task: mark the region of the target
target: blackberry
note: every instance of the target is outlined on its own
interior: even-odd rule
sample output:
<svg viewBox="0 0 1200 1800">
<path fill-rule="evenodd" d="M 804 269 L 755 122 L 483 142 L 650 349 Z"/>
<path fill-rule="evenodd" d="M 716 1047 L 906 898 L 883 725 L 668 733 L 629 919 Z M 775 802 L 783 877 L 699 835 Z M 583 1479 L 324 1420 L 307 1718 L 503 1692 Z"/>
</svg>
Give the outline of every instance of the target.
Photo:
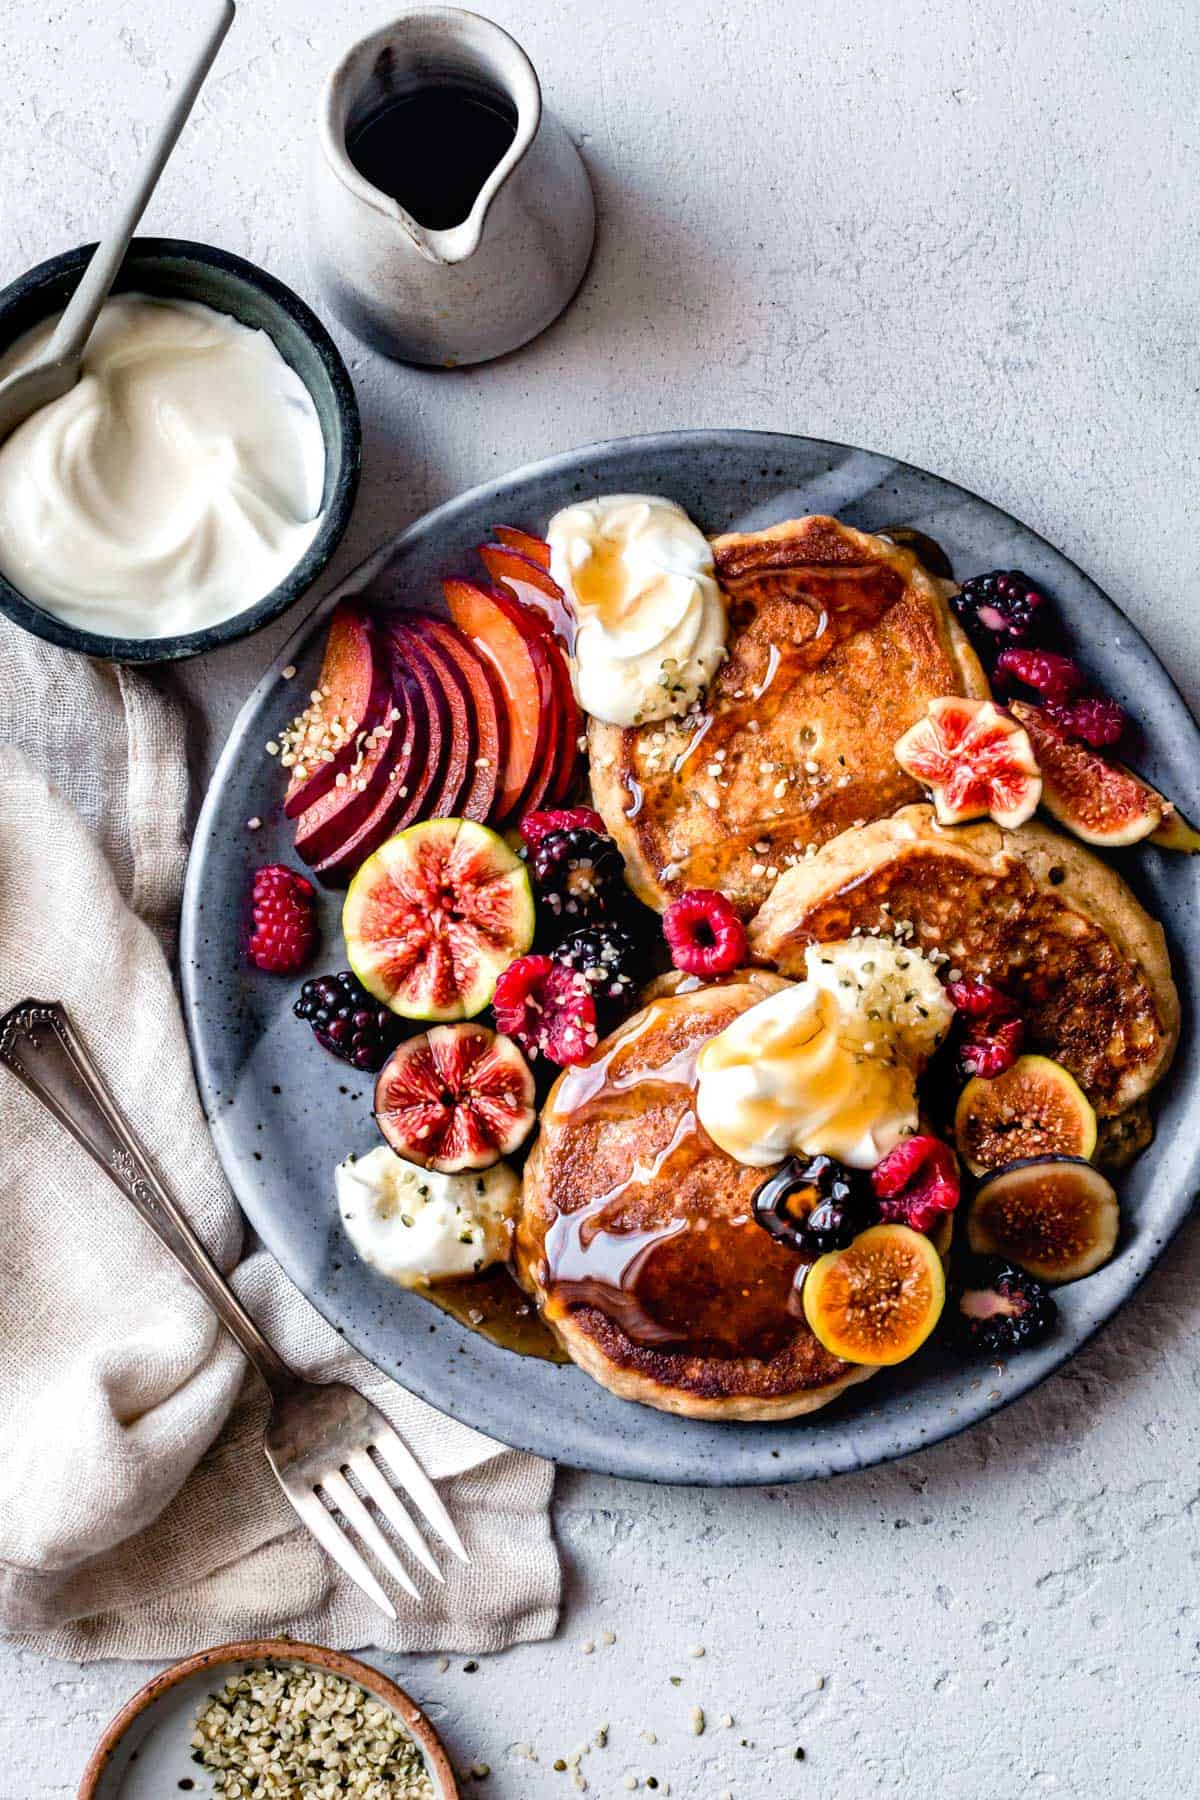
<svg viewBox="0 0 1200 1800">
<path fill-rule="evenodd" d="M 806 1160 L 791 1158 L 756 1188 L 751 1202 L 755 1221 L 776 1238 L 801 1253 L 813 1256 L 847 1248 L 859 1233 L 880 1221 L 880 1207 L 867 1178 L 860 1172 L 848 1168 L 828 1156 L 819 1155 Z"/>
<path fill-rule="evenodd" d="M 364 1072 L 379 1070 L 402 1036 L 402 1023 L 364 988 L 351 971 L 312 978 L 304 983 L 292 1009 L 296 1017 L 309 1024 L 321 1045 L 337 1058 Z"/>
<path fill-rule="evenodd" d="M 1058 1308 L 1050 1293 L 1035 1278 L 998 1259 L 981 1259 L 971 1270 L 959 1296 L 957 1325 L 960 1339 L 968 1349 L 990 1356 L 999 1356 L 1031 1346 L 1046 1337 L 1057 1324 Z"/>
<path fill-rule="evenodd" d="M 529 861 L 536 900 L 567 930 L 620 916 L 629 902 L 624 879 L 624 862 L 613 840 L 586 827 L 550 832 L 530 848 Z"/>
<path fill-rule="evenodd" d="M 552 961 L 582 975 L 591 991 L 601 1023 L 604 1028 L 630 1011 L 636 999 L 644 956 L 629 931 L 609 920 L 571 932 L 552 953 Z"/>
<path fill-rule="evenodd" d="M 951 600 L 951 607 L 979 650 L 988 658 L 1004 648 L 1015 645 L 1031 646 L 1045 644 L 1053 634 L 1051 607 L 1045 596 L 1022 572 L 997 570 L 971 578 Z"/>
</svg>

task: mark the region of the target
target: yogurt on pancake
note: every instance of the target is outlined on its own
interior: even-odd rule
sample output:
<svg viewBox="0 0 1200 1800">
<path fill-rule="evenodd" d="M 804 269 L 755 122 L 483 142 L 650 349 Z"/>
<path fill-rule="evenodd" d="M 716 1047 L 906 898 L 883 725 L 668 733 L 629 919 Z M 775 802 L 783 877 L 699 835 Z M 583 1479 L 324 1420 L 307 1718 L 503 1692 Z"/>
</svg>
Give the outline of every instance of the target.
<svg viewBox="0 0 1200 1800">
<path fill-rule="evenodd" d="M 742 1164 L 766 1167 L 794 1154 L 827 1154 L 850 1167 L 868 1169 L 918 1128 L 916 1080 L 949 1027 L 954 1012 L 931 963 L 917 950 L 873 937 L 807 947 L 805 980 L 750 1007 L 702 1048 L 697 1065 L 696 1114 L 715 1143 Z"/>
<path fill-rule="evenodd" d="M 360 1158 L 349 1157 L 335 1168 L 336 1195 L 343 1224 L 360 1257 L 397 1285 L 412 1288 L 467 1277 L 508 1257 L 519 1183 L 512 1169 L 502 1162 L 486 1170 L 447 1174 L 422 1168 L 403 1159 L 385 1144 Z"/>
<path fill-rule="evenodd" d="M 727 631 L 726 613 L 708 541 L 679 505 L 661 497 L 617 494 L 567 506 L 554 515 L 548 527 L 552 575 L 562 589 L 575 619 L 574 678 L 579 705 L 593 718 L 623 727 L 683 714 L 697 701 L 723 660 Z"/>
<path fill-rule="evenodd" d="M 128 294 L 107 301 L 84 352 L 81 379 L 71 391 L 33 414 L 0 447 L 0 570 L 24 595 L 69 624 L 105 635 L 152 639 L 192 632 L 239 614 L 272 591 L 301 559 L 319 530 L 326 458 L 322 428 L 311 395 L 267 335 L 203 304 Z M 24 336 L 0 360 L 0 377 L 15 372 L 46 344 L 58 321 L 52 319 Z"/>
</svg>

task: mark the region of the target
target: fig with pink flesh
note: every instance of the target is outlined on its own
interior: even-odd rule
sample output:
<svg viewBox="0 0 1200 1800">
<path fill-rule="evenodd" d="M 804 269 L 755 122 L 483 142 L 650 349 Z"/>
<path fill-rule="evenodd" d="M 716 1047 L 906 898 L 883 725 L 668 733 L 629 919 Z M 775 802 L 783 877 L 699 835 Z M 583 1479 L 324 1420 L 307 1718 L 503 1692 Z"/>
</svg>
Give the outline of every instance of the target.
<svg viewBox="0 0 1200 1800">
<path fill-rule="evenodd" d="M 473 1023 L 437 1026 L 401 1044 L 382 1068 L 375 1087 L 375 1118 L 388 1144 L 407 1161 L 444 1172 L 487 1168 L 520 1146 L 536 1121 L 534 1079 L 519 1048 L 512 1040 Z"/>
<path fill-rule="evenodd" d="M 988 816 L 1009 830 L 1027 821 L 1036 809 L 1042 791 L 1039 770 L 1028 735 L 1009 713 L 990 702 L 944 695 L 930 701 L 926 713 L 897 741 L 893 752 L 901 768 L 928 787 L 939 823 L 954 824 Z"/>
<path fill-rule="evenodd" d="M 1042 708 L 1023 701 L 1013 701 L 1011 710 L 1029 736 L 1043 778 L 1042 802 L 1049 814 L 1088 844 L 1115 847 L 1136 843 L 1165 827 L 1174 808 L 1160 793 L 1123 765 L 1110 760 L 1081 741 L 1068 735 Z"/>
</svg>

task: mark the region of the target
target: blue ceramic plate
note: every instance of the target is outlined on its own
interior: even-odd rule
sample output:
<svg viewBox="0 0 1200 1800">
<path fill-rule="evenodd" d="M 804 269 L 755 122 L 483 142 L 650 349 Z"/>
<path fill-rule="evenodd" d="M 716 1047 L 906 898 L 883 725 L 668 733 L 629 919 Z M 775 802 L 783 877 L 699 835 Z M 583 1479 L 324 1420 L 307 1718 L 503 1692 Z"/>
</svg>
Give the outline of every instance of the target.
<svg viewBox="0 0 1200 1800">
<path fill-rule="evenodd" d="M 245 705 L 221 759 L 196 830 L 184 902 L 181 964 L 186 1010 L 203 1100 L 225 1170 L 248 1217 L 298 1287 L 369 1359 L 432 1404 L 508 1443 L 572 1465 L 645 1479 L 718 1485 L 780 1482 L 860 1469 L 943 1439 L 999 1409 L 1059 1367 L 1133 1292 L 1186 1216 L 1200 1181 L 1200 1138 L 1184 1124 L 1200 1102 L 1200 1050 L 1192 1025 L 1190 969 L 1200 934 L 1200 862 L 1145 847 L 1119 857 L 1120 868 L 1167 931 L 1184 1002 L 1183 1040 L 1173 1071 L 1157 1094 L 1157 1139 L 1120 1183 L 1125 1227 L 1118 1255 L 1101 1272 L 1061 1291 L 1062 1328 L 1051 1341 L 996 1370 L 952 1362 L 937 1344 L 806 1420 L 750 1425 L 692 1422 L 617 1400 L 576 1369 L 516 1358 L 383 1280 L 354 1257 L 340 1230 L 331 1184 L 334 1162 L 377 1141 L 369 1113 L 371 1084 L 317 1051 L 290 1011 L 295 984 L 247 970 L 240 950 L 240 910 L 252 863 L 293 859 L 289 829 L 281 814 L 280 772 L 262 747 L 290 718 L 318 672 L 331 596 L 296 635 Z M 564 454 L 479 487 L 428 514 L 364 564 L 340 591 L 420 604 L 444 574 L 472 568 L 472 550 L 497 522 L 541 530 L 552 511 L 580 495 L 637 491 L 671 495 L 709 531 L 759 528 L 805 512 L 832 512 L 869 531 L 905 523 L 944 545 L 960 578 L 995 567 L 1021 567 L 1056 596 L 1099 682 L 1130 708 L 1144 731 L 1143 771 L 1191 815 L 1200 817 L 1200 732 L 1161 664 L 1125 617 L 1080 570 L 1018 521 L 944 480 L 877 455 L 800 437 L 740 432 L 690 432 L 621 440 Z M 324 966 L 341 967 L 338 894 L 323 896 Z M 264 827 L 248 835 L 245 820 L 257 814 Z M 292 662 L 300 671 L 292 683 L 279 675 Z"/>
</svg>

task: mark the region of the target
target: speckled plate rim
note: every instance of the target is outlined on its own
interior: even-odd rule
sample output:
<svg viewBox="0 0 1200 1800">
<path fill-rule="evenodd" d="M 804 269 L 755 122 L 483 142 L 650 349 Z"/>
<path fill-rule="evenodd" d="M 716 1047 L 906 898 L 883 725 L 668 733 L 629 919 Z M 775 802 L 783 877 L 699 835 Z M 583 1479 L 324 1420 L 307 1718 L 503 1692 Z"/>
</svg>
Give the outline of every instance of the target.
<svg viewBox="0 0 1200 1800">
<path fill-rule="evenodd" d="M 511 1445 L 571 1466 L 620 1477 L 682 1485 L 733 1486 L 772 1485 L 859 1471 L 917 1453 L 997 1414 L 1066 1364 L 1134 1294 L 1200 1199 L 1200 1144 L 1198 1140 L 1171 1188 L 1169 1212 L 1156 1236 L 1087 1279 L 1096 1302 L 1085 1317 L 999 1370 L 988 1364 L 967 1384 L 932 1426 L 906 1422 L 912 1394 L 892 1385 L 904 1373 L 915 1388 L 924 1375 L 929 1351 L 855 1390 L 855 1417 L 843 1413 L 842 1402 L 807 1418 L 754 1427 L 730 1422 L 706 1426 L 728 1436 L 728 1453 L 717 1470 L 677 1441 L 661 1454 L 602 1427 L 568 1439 L 534 1407 L 523 1411 L 500 1429 L 488 1406 L 450 1397 L 425 1368 L 397 1362 L 326 1293 L 299 1282 L 319 1312 L 379 1367 L 429 1403 Z M 198 1021 L 196 957 L 206 840 L 213 830 L 225 775 L 240 752 L 244 728 L 340 598 L 363 589 L 396 558 L 485 504 L 494 523 L 508 519 L 504 496 L 516 485 L 555 479 L 631 452 L 670 456 L 739 447 L 772 462 L 803 450 L 867 459 L 930 484 L 1009 527 L 1084 591 L 1095 622 L 1116 633 L 1132 659 L 1125 684 L 1173 726 L 1169 739 L 1153 738 L 1178 769 L 1172 793 L 1187 813 L 1200 818 L 1200 730 L 1172 677 L 1130 619 L 1075 562 L 1027 524 L 959 484 L 897 457 L 832 440 L 768 431 L 711 428 L 646 434 L 600 441 L 537 460 L 464 491 L 413 521 L 369 556 L 311 611 L 247 699 L 234 723 L 197 821 L 184 894 L 180 947 L 184 1011 L 201 1093 L 223 1165 L 247 1215 L 286 1272 L 297 1280 L 300 1260 L 278 1223 L 247 1202 L 224 1125 L 213 1117 L 211 1067 Z M 1200 907 L 1195 921 L 1171 938 L 1175 973 L 1200 963 Z M 1185 1016 L 1180 1054 L 1166 1084 L 1179 1087 L 1183 1050 L 1194 1043 L 1188 977 L 1180 981 Z M 1174 1110 L 1200 1105 L 1200 1055 L 1196 1051 Z M 778 1437 L 778 1447 L 754 1452 L 741 1434 L 765 1430 Z M 845 1418 L 847 1430 L 812 1441 L 805 1428 Z M 637 1407 L 650 1415 L 664 1434 L 695 1423 Z M 1137 1167 L 1155 1156 L 1157 1141 Z"/>
<path fill-rule="evenodd" d="M 367 1690 L 394 1711 L 421 1749 L 432 1779 L 438 1786 L 438 1800 L 458 1800 L 459 1791 L 452 1767 L 435 1728 L 413 1699 L 381 1672 L 345 1653 L 289 1639 L 234 1640 L 191 1655 L 151 1678 L 131 1697 L 106 1727 L 84 1770 L 76 1800 L 95 1800 L 103 1777 L 131 1726 L 163 1695 L 200 1671 L 266 1659 L 302 1662 L 328 1671 Z"/>
</svg>

